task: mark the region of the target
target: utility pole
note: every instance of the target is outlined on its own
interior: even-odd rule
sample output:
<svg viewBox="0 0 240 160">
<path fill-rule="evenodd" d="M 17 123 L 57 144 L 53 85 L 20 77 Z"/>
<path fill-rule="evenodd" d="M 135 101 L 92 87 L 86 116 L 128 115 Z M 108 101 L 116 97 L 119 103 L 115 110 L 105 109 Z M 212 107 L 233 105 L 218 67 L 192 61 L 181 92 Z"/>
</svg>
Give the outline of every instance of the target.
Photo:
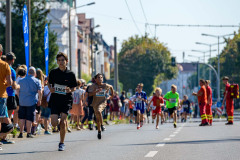
<svg viewBox="0 0 240 160">
<path fill-rule="evenodd" d="M 12 31 L 11 16 L 11 0 L 6 0 L 6 27 L 5 34 L 6 38 L 5 43 L 5 54 L 12 51 Z"/>
<path fill-rule="evenodd" d="M 114 68 L 115 68 L 114 71 L 115 69 L 114 74 L 114 86 L 116 91 L 118 91 L 118 62 L 117 47 L 117 37 L 114 37 L 114 65 L 115 63 Z"/>
<path fill-rule="evenodd" d="M 29 31 L 29 66 L 33 65 L 31 63 L 31 0 L 27 0 L 27 5 L 28 13 L 28 17 Z"/>
<path fill-rule="evenodd" d="M 91 26 L 90 30 L 91 34 L 90 32 L 91 36 L 91 43 L 90 41 L 91 45 L 90 43 L 91 47 L 91 63 L 92 73 L 92 77 L 94 77 L 94 67 L 93 54 L 93 29 Z"/>
<path fill-rule="evenodd" d="M 69 65 L 71 71 L 72 69 L 72 61 L 71 63 L 72 59 L 71 46 L 71 12 L 70 1 L 68 0 L 69 4 L 68 2 L 69 6 L 68 15 L 68 19 L 69 25 L 68 23 L 69 27 Z"/>
</svg>

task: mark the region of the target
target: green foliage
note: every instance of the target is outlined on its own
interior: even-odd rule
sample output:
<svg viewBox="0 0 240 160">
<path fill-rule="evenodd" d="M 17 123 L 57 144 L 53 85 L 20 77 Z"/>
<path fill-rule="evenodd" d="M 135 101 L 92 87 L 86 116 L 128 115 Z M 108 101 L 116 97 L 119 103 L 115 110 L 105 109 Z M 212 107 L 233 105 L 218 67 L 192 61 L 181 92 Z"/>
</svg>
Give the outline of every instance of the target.
<svg viewBox="0 0 240 160">
<path fill-rule="evenodd" d="M 51 22 L 47 20 L 47 16 L 50 11 L 50 10 L 45 9 L 46 7 L 46 1 L 44 0 L 32 0 L 31 3 L 31 46 L 32 62 L 32 66 L 39 68 L 41 68 L 44 72 L 45 70 L 45 65 L 44 61 L 45 57 L 44 46 L 44 28 L 46 23 L 48 23 L 50 27 L 51 23 Z M 23 8 L 25 1 L 26 0 L 16 0 L 16 3 L 13 3 L 12 18 L 12 50 L 15 54 L 17 58 L 15 64 L 25 64 L 25 54 L 24 41 L 22 25 L 22 16 Z M 57 35 L 53 31 L 49 30 L 49 68 L 50 70 L 56 67 L 57 66 L 55 60 L 56 55 L 58 51 L 58 47 L 56 43 L 57 39 Z M 5 25 L 0 22 L 0 42 L 4 47 L 5 45 Z"/>
<path fill-rule="evenodd" d="M 86 83 L 90 81 L 91 80 L 91 76 L 85 73 L 82 73 L 81 78 L 82 76 L 82 80 L 83 78 L 86 82 Z"/>
<path fill-rule="evenodd" d="M 134 36 L 136 37 L 131 37 L 126 41 L 123 42 L 121 50 L 119 54 L 119 80 L 124 84 L 123 89 L 127 92 L 129 88 L 134 90 L 138 83 L 144 83 L 144 89 L 149 95 L 153 91 L 157 84 L 160 84 L 162 80 L 170 79 L 177 75 L 177 68 L 171 66 L 171 55 L 168 49 L 163 44 L 156 40 L 146 37 L 142 37 Z"/>
</svg>

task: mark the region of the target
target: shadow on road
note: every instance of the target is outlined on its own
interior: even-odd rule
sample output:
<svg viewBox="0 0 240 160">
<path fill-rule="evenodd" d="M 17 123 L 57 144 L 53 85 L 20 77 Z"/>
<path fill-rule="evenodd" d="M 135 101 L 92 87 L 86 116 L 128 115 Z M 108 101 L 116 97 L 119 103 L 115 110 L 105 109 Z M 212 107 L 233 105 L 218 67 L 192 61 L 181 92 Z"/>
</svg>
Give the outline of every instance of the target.
<svg viewBox="0 0 240 160">
<path fill-rule="evenodd" d="M 235 142 L 239 142 L 240 140 L 240 138 L 236 138 L 232 139 L 224 139 L 208 140 L 203 140 L 189 141 L 185 141 L 169 142 L 164 142 L 167 144 L 165 145 L 170 144 L 198 144 L 213 143 L 220 143 Z M 113 145 L 116 146 L 133 146 L 137 145 L 135 146 L 148 145 L 156 145 L 160 143 L 164 143 L 163 142 L 160 142 L 156 143 L 149 143 L 133 144 L 117 145 Z"/>
<path fill-rule="evenodd" d="M 0 155 L 12 155 L 25 154 L 29 154 L 42 153 L 52 152 L 56 152 L 56 150 L 52 151 L 37 151 L 23 152 L 19 152 L 5 153 L 0 153 Z"/>
</svg>

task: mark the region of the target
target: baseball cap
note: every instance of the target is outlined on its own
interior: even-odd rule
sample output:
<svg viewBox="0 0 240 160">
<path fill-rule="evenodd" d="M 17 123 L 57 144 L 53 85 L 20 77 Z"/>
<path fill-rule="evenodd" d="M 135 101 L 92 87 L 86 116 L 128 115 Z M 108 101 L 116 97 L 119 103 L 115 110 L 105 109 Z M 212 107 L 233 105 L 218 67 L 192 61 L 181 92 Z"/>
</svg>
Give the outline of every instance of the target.
<svg viewBox="0 0 240 160">
<path fill-rule="evenodd" d="M 16 59 L 16 57 L 14 53 L 12 52 L 10 52 L 6 54 L 6 60 L 11 60 Z"/>
</svg>

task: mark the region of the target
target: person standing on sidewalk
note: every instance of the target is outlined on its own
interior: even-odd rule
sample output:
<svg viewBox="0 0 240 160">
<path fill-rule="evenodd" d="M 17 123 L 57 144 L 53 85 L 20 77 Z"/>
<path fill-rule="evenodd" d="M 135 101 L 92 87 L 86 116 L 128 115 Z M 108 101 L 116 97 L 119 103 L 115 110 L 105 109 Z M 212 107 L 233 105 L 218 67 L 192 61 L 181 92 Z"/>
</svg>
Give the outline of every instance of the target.
<svg viewBox="0 0 240 160">
<path fill-rule="evenodd" d="M 61 52 L 56 56 L 58 66 L 60 66 L 58 68 L 51 70 L 48 79 L 48 86 L 51 92 L 51 94 L 49 104 L 49 108 L 51 108 L 51 122 L 54 128 L 59 125 L 59 119 L 58 121 L 59 116 L 61 116 L 60 123 L 60 141 L 58 150 L 60 151 L 64 151 L 65 149 L 64 141 L 66 132 L 67 122 L 67 118 L 69 110 L 71 107 L 73 102 L 72 93 L 73 92 L 75 91 L 77 86 L 77 82 L 75 74 L 67 68 L 68 60 L 68 59 L 67 55 Z"/>
<path fill-rule="evenodd" d="M 199 93 L 194 93 L 193 91 L 192 95 L 195 96 L 197 96 L 200 110 L 201 120 L 201 124 L 198 126 L 205 126 L 209 125 L 208 122 L 207 116 L 206 113 L 207 97 L 207 92 L 205 86 L 205 80 L 201 79 L 200 82 L 199 81 L 201 87 L 199 91 L 197 92 Z"/>
<path fill-rule="evenodd" d="M 228 123 L 227 121 L 226 125 L 233 125 L 233 121 L 234 105 L 234 101 L 232 97 L 231 96 L 230 87 L 230 83 L 227 81 L 229 81 L 229 77 L 226 76 L 222 78 L 223 82 L 225 85 L 224 99 L 223 100 L 222 104 L 223 106 L 226 100 L 226 110 L 228 118 Z"/>
<path fill-rule="evenodd" d="M 11 70 L 8 64 L 0 59 L 0 124 L 0 138 L 5 136 L 12 131 L 13 127 L 13 126 L 11 123 L 11 121 L 8 116 L 8 112 L 6 104 L 8 95 L 7 96 L 6 88 L 12 85 L 11 72 Z M 1 43 L 0 46 L 0 56 L 2 55 L 3 49 Z M 2 150 L 1 146 L 2 144 L 0 141 L 0 150 Z"/>
<path fill-rule="evenodd" d="M 210 126 L 212 126 L 213 117 L 212 114 L 212 108 L 211 110 L 212 104 L 212 90 L 210 86 L 210 82 L 211 84 L 210 80 L 206 80 L 205 83 L 205 85 L 207 93 L 207 99 L 206 112 L 208 121 Z"/>
<path fill-rule="evenodd" d="M 23 138 L 23 133 L 25 124 L 26 124 L 27 132 L 27 138 L 34 138 L 32 134 L 31 135 L 32 122 L 34 122 L 36 114 L 35 112 L 36 108 L 37 105 L 41 106 L 42 94 L 42 88 L 41 83 L 36 77 L 35 79 L 36 74 L 36 70 L 34 67 L 30 67 L 28 72 L 28 76 L 27 76 L 23 79 L 19 81 L 20 88 L 19 93 L 19 109 L 18 114 L 20 121 L 19 120 L 20 132 L 18 138 Z"/>
</svg>

